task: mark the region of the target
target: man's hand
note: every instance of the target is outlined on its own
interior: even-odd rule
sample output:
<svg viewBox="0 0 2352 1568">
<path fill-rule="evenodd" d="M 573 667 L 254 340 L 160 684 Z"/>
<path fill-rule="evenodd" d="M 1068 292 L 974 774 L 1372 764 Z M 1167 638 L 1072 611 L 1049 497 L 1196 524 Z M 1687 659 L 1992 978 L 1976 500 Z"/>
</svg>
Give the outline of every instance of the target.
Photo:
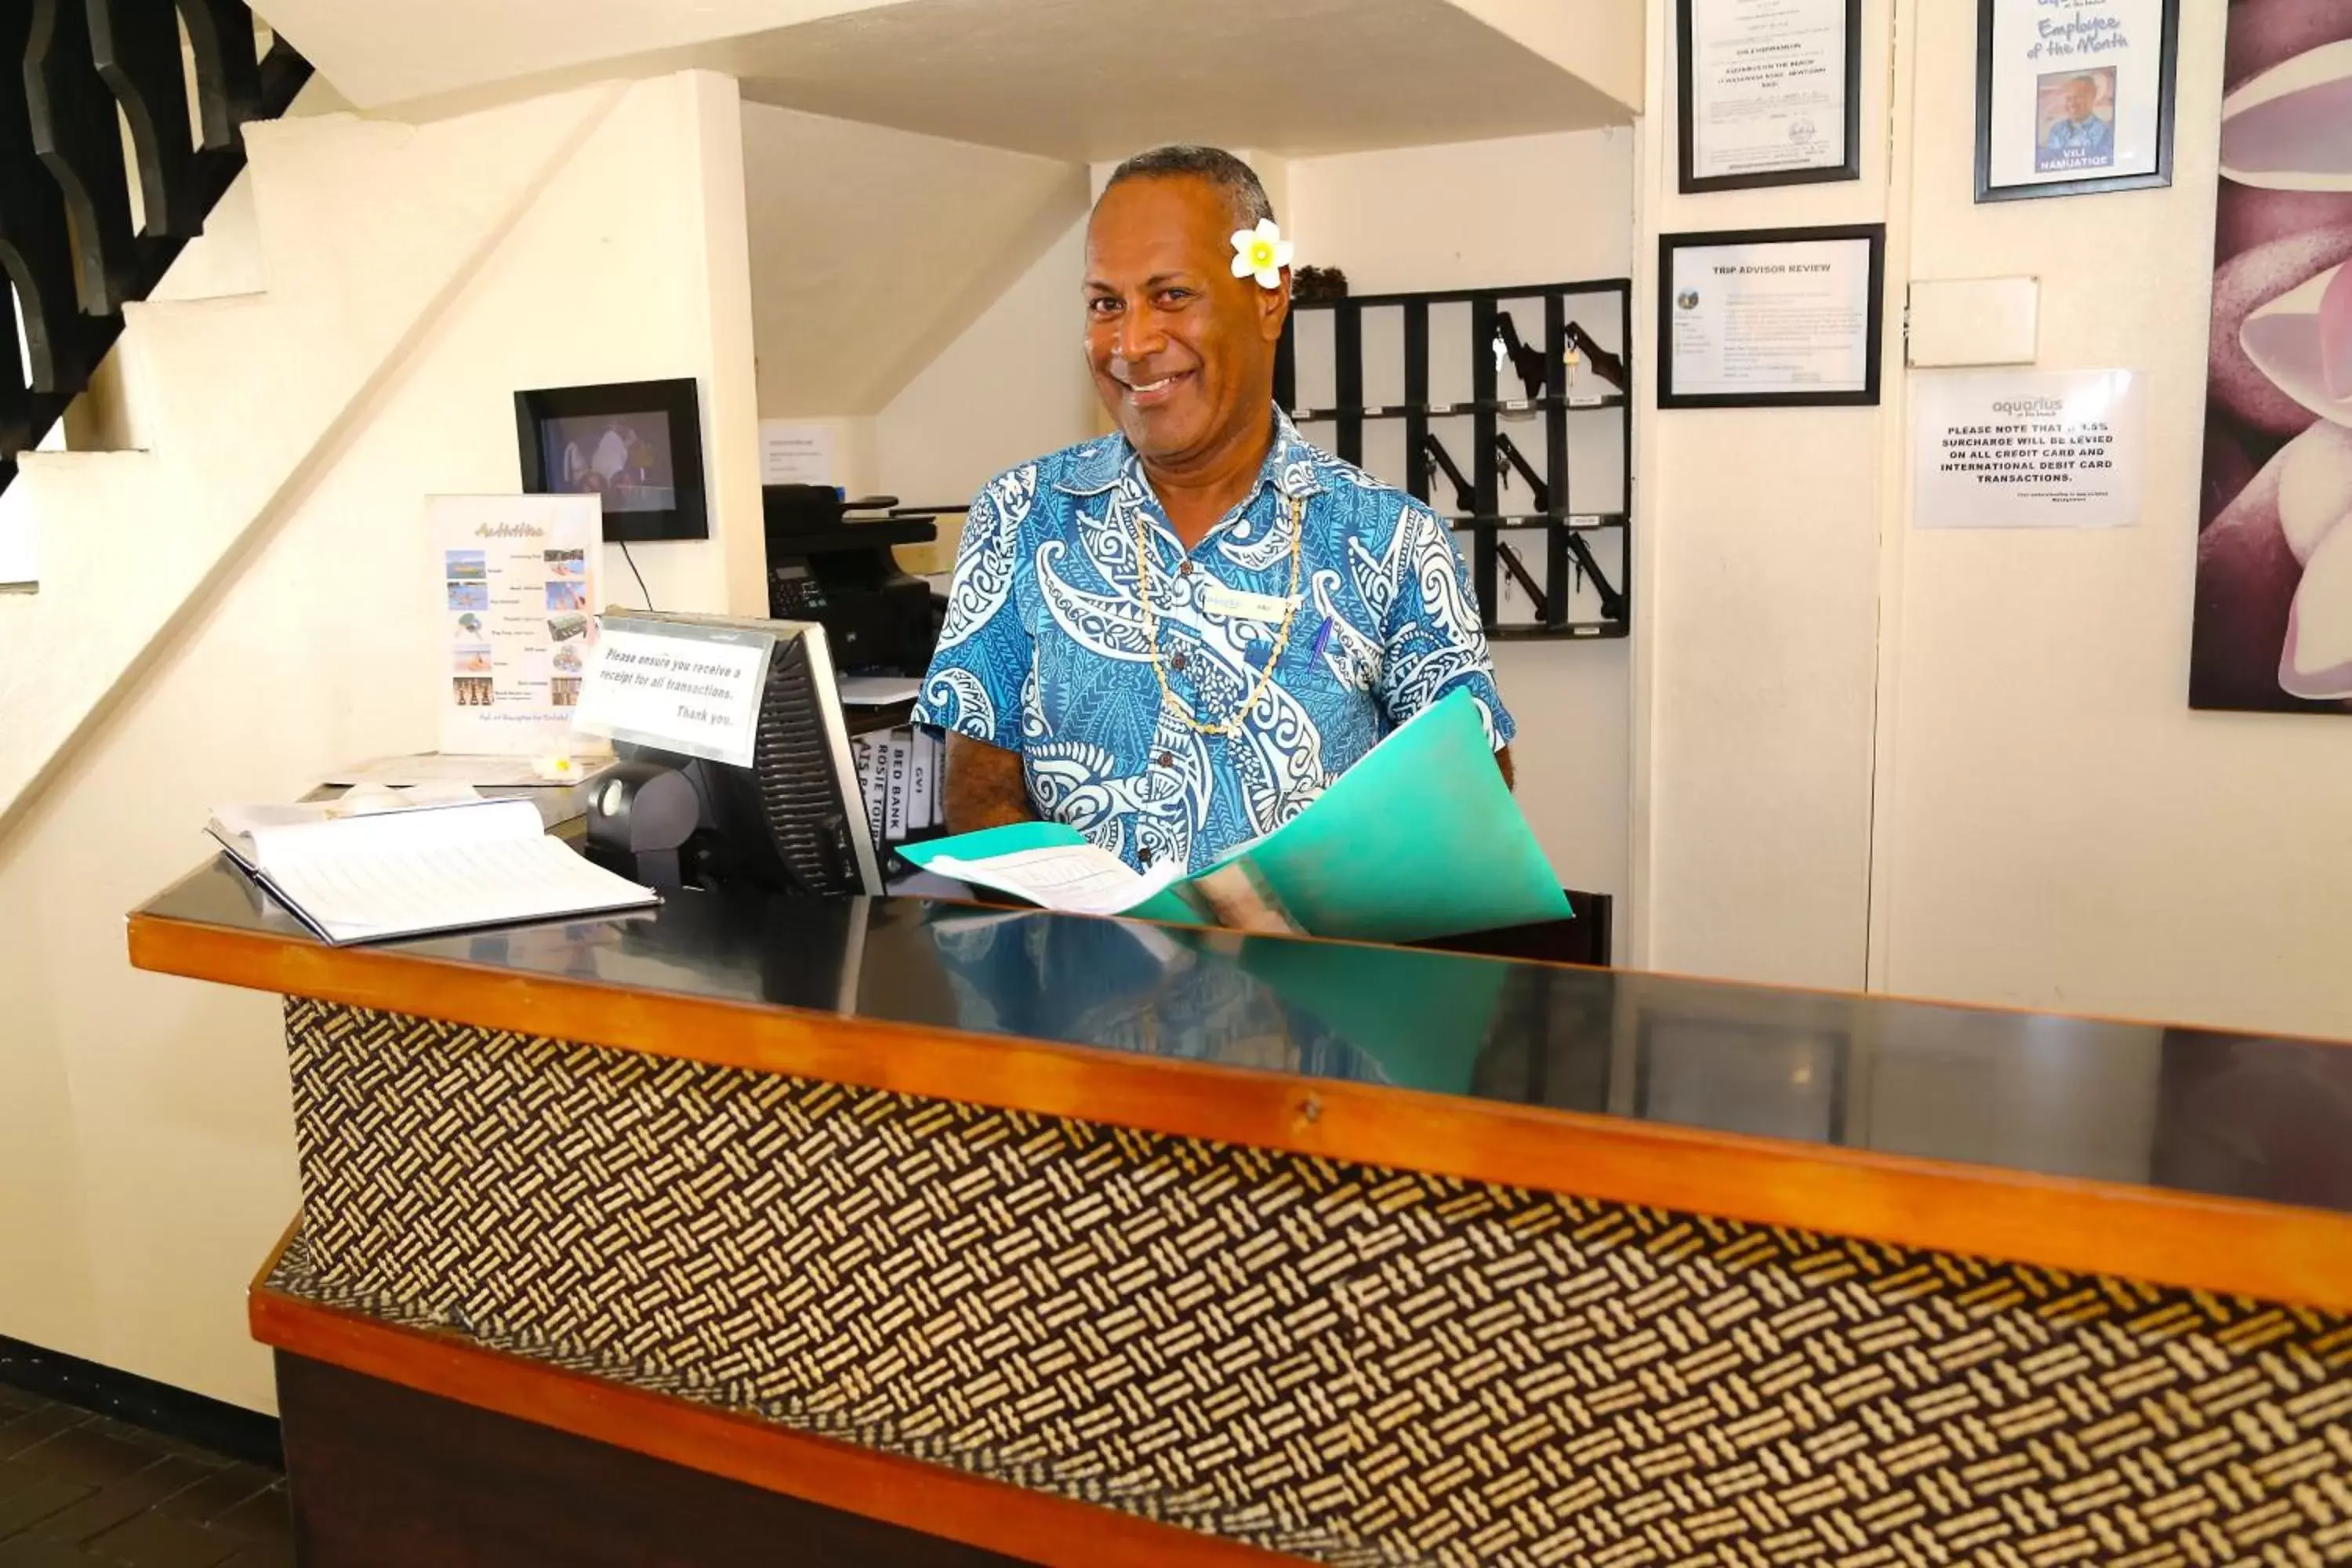
<svg viewBox="0 0 2352 1568">
<path fill-rule="evenodd" d="M 1255 933 L 1286 935 L 1305 934 L 1244 863 L 1236 863 L 1204 873 L 1191 883 L 1221 927 Z"/>
<path fill-rule="evenodd" d="M 947 739 L 946 813 L 948 831 L 956 835 L 1034 819 L 1027 791 L 1021 754 L 961 734 L 950 733 Z"/>
<path fill-rule="evenodd" d="M 1515 771 L 1508 746 L 1507 745 L 1496 750 L 1495 753 L 1496 760 L 1507 788 L 1515 791 L 1516 785 Z"/>
</svg>

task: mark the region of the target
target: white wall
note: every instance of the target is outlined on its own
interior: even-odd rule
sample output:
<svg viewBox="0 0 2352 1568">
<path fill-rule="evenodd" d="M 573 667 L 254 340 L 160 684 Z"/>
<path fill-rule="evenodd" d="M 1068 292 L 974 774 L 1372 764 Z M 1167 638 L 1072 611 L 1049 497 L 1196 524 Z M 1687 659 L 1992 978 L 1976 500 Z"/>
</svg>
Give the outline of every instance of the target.
<svg viewBox="0 0 2352 1568">
<path fill-rule="evenodd" d="M 967 502 L 990 478 L 1007 467 L 1087 437 L 1095 432 L 1099 404 L 1084 362 L 1080 282 L 1084 272 L 1084 219 L 1074 224 L 890 402 L 875 419 L 878 483 L 911 506 Z"/>
<path fill-rule="evenodd" d="M 1647 354 L 1636 458 L 1645 504 L 1637 540 L 1633 749 L 1633 916 L 1623 957 L 1653 968 L 1806 984 L 1861 987 L 1865 969 L 1881 529 L 1893 423 L 1885 408 L 1656 411 L 1654 353 Z M 1641 124 L 1639 344 L 1653 344 L 1655 237 L 1662 231 L 1882 220 L 1891 201 L 1885 145 L 1892 5 L 1863 6 L 1863 178 L 1856 182 L 1686 196 L 1675 193 L 1671 0 L 1649 0 L 1652 112 Z M 1890 233 L 1888 277 L 1902 277 L 1904 235 Z M 1946 55 L 1937 68 L 1966 76 L 1970 54 Z M 1940 155 L 1966 159 L 1966 142 L 1949 142 Z M 1899 333 L 1888 332 L 1888 359 L 1899 364 Z"/>
<path fill-rule="evenodd" d="M 889 494 L 909 506 L 962 505 L 1002 469 L 1097 434 L 1099 405 L 1082 357 L 1077 301 L 1083 258 L 1084 221 L 1075 222 L 874 415 L 792 419 L 830 432 L 835 482 L 852 494 Z M 901 547 L 898 557 L 911 571 L 943 571 L 951 565 L 961 521 L 952 516 L 939 520 L 940 540 L 931 547 Z M 762 339 L 762 353 L 787 357 L 790 345 Z M 754 257 L 754 289 L 774 286 L 763 279 Z M 779 417 L 772 405 L 764 405 L 763 416 Z"/>
<path fill-rule="evenodd" d="M 1670 118 L 1643 123 L 1643 255 L 1659 230 L 1885 219 L 1889 225 L 1885 401 L 1880 409 L 1647 412 L 1643 424 L 1648 627 L 1636 637 L 1636 884 L 1648 888 L 1633 951 L 1653 967 L 1962 999 L 2342 1035 L 2352 1032 L 2352 967 L 2342 955 L 2352 916 L 2352 820 L 2341 805 L 2352 767 L 2352 726 L 2321 718 L 2190 713 L 2186 700 L 2224 7 L 2183 5 L 2173 186 L 2164 190 L 1977 206 L 1972 198 L 1974 6 L 1958 0 L 1907 0 L 1865 10 L 1864 179 L 1857 183 L 1691 197 L 1675 195 Z M 2042 367 L 2137 367 L 2151 381 L 2147 501 L 2139 526 L 2113 532 L 1913 531 L 1909 497 L 1909 386 L 1897 331 L 1906 278 L 2040 277 Z M 1671 109 L 1671 5 L 1653 0 L 1653 103 Z M 1906 42 L 1889 70 L 1889 27 Z"/>
<path fill-rule="evenodd" d="M 1076 350 L 1075 303 L 1087 197 L 1084 165 L 750 102 L 742 110 L 761 416 L 824 429 L 832 442 L 832 481 L 854 495 L 889 493 L 909 505 L 961 505 L 1001 468 L 1090 435 L 1093 395 Z M 898 558 L 912 571 L 943 570 L 951 561 L 959 520 L 947 518 L 936 547 L 901 547 Z M 1050 345 L 1066 339 L 1074 351 L 1057 355 Z"/>
<path fill-rule="evenodd" d="M 874 415 L 1023 274 L 1086 210 L 1085 178 L 1078 164 L 749 102 L 742 121 L 761 407 L 770 416 L 799 418 Z"/>
<path fill-rule="evenodd" d="M 1290 161 L 1285 226 L 1304 262 L 1340 267 L 1357 294 L 1512 285 L 1630 276 L 1634 268 L 1635 136 L 1628 131 L 1591 132 Z M 1495 654 L 1503 693 L 1521 729 L 1514 749 L 1520 804 L 1566 885 L 1622 896 L 1628 892 L 1629 641 L 1499 643 Z M 1636 531 L 1651 527 L 1647 490 L 1635 500 Z M 1638 589 L 1633 614 L 1637 626 L 1649 612 Z"/>
<path fill-rule="evenodd" d="M 429 330 L 348 440 L 333 450 L 234 575 L 184 620 L 147 675 L 98 723 L 0 844 L 0 1332 L 258 1408 L 271 1404 L 268 1361 L 244 1329 L 244 1285 L 296 1209 L 298 1187 L 276 999 L 128 969 L 122 916 L 204 858 L 201 825 L 215 802 L 290 797 L 341 762 L 434 745 L 446 637 L 421 525 L 426 493 L 513 490 L 513 388 L 691 374 L 705 384 L 707 450 L 747 474 L 753 418 L 734 84 L 696 73 L 635 84 L 545 187 Z M 719 609 L 730 596 L 725 541 L 641 546 L 639 561 L 664 605 Z M 739 518 L 747 500 L 736 483 L 719 501 Z"/>
<path fill-rule="evenodd" d="M 2168 190 L 1974 206 L 1967 141 L 1974 117 L 1967 72 L 1927 64 L 1967 58 L 1972 8 L 1945 2 L 1919 6 L 1912 254 L 1915 277 L 2040 276 L 2042 366 L 2138 368 L 2150 381 L 2146 503 L 2139 527 L 2103 532 L 1910 531 L 1906 495 L 1892 508 L 1891 667 L 1876 859 L 1882 893 L 1872 978 L 1892 991 L 2352 1036 L 2352 721 L 2316 716 L 2191 713 L 2185 689 L 2200 461 L 2224 7 L 2182 6 L 2174 179 Z"/>
</svg>

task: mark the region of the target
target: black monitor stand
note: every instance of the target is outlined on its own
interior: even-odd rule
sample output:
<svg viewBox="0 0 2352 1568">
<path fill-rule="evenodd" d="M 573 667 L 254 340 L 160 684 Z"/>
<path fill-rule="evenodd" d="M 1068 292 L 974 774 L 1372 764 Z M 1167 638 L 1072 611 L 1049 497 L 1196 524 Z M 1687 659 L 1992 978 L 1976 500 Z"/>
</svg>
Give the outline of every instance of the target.
<svg viewBox="0 0 2352 1568">
<path fill-rule="evenodd" d="M 724 636 L 757 634 L 774 637 L 759 707 L 751 763 L 744 765 L 690 756 L 626 738 L 616 739 L 617 762 L 587 781 L 586 851 L 590 859 L 659 890 L 695 888 L 835 896 L 883 890 L 862 788 L 850 752 L 825 632 L 822 626 L 634 611 L 606 616 L 607 631 L 635 622 L 697 626 Z"/>
</svg>

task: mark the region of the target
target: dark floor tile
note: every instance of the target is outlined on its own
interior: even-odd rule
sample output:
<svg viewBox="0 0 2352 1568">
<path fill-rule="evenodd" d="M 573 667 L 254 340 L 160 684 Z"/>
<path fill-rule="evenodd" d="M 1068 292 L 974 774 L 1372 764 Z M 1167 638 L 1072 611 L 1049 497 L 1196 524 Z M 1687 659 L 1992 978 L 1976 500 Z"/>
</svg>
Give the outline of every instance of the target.
<svg viewBox="0 0 2352 1568">
<path fill-rule="evenodd" d="M 290 1501 L 283 1484 L 273 1486 L 216 1517 L 211 1527 L 247 1540 L 263 1543 L 291 1538 Z"/>
<path fill-rule="evenodd" d="M 115 1568 L 103 1560 L 66 1544 L 32 1537 L 20 1537 L 13 1540 L 0 1541 L 0 1568 Z"/>
<path fill-rule="evenodd" d="M 46 1397 L 5 1384 L 0 1384 L 0 1423 L 4 1423 L 16 1416 L 40 1408 L 50 1403 Z"/>
<path fill-rule="evenodd" d="M 157 1502 L 156 1511 L 192 1522 L 208 1522 L 266 1489 L 282 1481 L 276 1473 L 252 1465 L 232 1462 L 209 1473 L 184 1489 Z"/>
<path fill-rule="evenodd" d="M 59 1511 L 75 1505 L 92 1494 L 92 1488 L 44 1474 L 36 1476 L 29 1485 L 16 1488 L 0 1498 L 0 1542 L 6 1541 Z"/>
<path fill-rule="evenodd" d="M 150 1512 L 139 1515 L 84 1546 L 98 1560 L 127 1568 L 214 1568 L 249 1545 L 243 1540 L 218 1531 Z"/>
<path fill-rule="evenodd" d="M 69 1508 L 43 1519 L 29 1531 L 46 1538 L 69 1542 L 85 1542 L 116 1527 L 207 1475 L 207 1468 L 177 1457 L 163 1457 L 142 1469 L 106 1486 Z"/>
<path fill-rule="evenodd" d="M 233 1462 L 226 1456 L 196 1444 L 115 1419 L 102 1418 L 92 1425 L 106 1435 L 157 1453 L 189 1459 L 215 1467 Z"/>
<path fill-rule="evenodd" d="M 224 1563 L 220 1568 L 297 1568 L 291 1540 L 252 1545 Z"/>
<path fill-rule="evenodd" d="M 90 1418 L 86 1413 L 69 1406 L 53 1404 L 26 1415 L 0 1427 L 0 1460 L 10 1459 L 61 1433 L 87 1423 Z"/>
<path fill-rule="evenodd" d="M 37 1483 L 51 1482 L 54 1479 L 46 1472 L 11 1461 L 0 1460 L 0 1502 Z"/>
<path fill-rule="evenodd" d="M 158 1461 L 155 1450 L 110 1436 L 94 1426 L 73 1426 L 16 1453 L 15 1461 L 70 1480 L 99 1487 L 121 1479 Z"/>
</svg>

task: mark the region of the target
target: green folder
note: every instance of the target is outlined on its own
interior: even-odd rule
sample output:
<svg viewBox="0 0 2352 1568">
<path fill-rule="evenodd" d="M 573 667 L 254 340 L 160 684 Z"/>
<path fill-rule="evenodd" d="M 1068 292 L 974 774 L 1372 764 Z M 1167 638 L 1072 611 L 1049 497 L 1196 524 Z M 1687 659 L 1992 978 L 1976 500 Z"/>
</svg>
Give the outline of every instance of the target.
<svg viewBox="0 0 2352 1568">
<path fill-rule="evenodd" d="M 1400 942 L 1570 917 L 1569 903 L 1494 761 L 1486 729 L 1470 694 L 1457 689 L 1394 731 L 1288 824 L 1229 853 L 1209 868 L 1123 911 L 1142 918 L 1203 923 L 1186 889 L 1234 867 L 1309 935 Z M 1083 843 L 1082 834 L 1062 823 L 1025 823 L 906 846 L 898 852 L 919 865 L 943 855 L 968 861 L 1024 849 Z"/>
</svg>

